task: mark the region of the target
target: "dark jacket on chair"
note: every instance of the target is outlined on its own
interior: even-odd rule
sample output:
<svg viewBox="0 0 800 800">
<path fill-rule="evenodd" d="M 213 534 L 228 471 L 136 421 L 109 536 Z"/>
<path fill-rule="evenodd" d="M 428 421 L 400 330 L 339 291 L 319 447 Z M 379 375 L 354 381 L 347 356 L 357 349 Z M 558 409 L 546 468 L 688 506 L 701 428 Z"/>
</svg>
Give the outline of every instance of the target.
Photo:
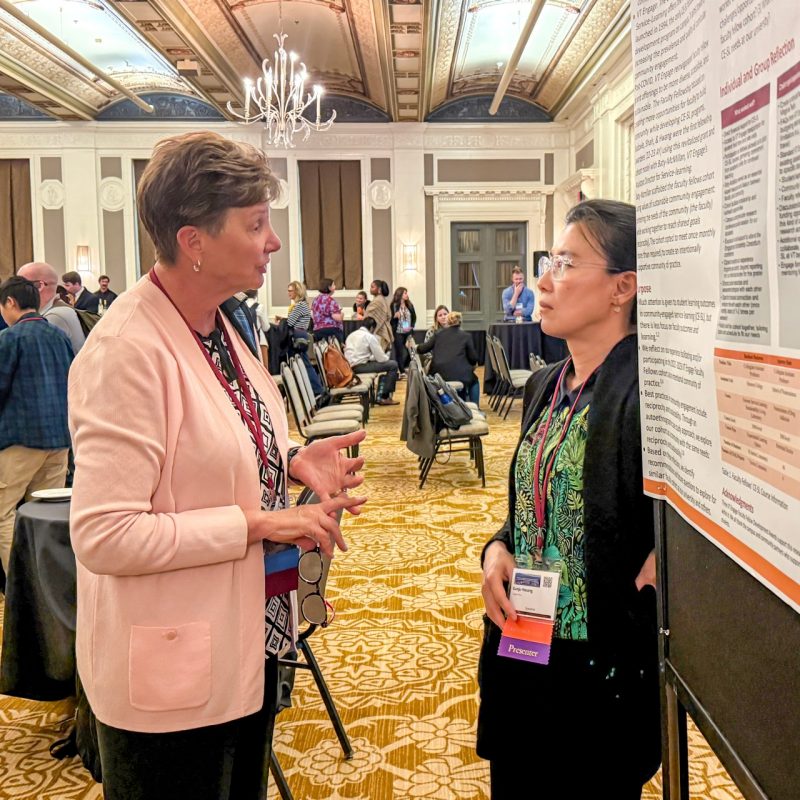
<svg viewBox="0 0 800 800">
<path fill-rule="evenodd" d="M 467 387 L 477 380 L 472 368 L 478 361 L 472 337 L 468 332 L 462 330 L 460 326 L 452 326 L 440 329 L 431 339 L 417 346 L 417 352 L 421 354 L 432 352 L 432 362 L 429 372 L 433 374 L 438 373 L 447 381 L 459 381 Z"/>
</svg>

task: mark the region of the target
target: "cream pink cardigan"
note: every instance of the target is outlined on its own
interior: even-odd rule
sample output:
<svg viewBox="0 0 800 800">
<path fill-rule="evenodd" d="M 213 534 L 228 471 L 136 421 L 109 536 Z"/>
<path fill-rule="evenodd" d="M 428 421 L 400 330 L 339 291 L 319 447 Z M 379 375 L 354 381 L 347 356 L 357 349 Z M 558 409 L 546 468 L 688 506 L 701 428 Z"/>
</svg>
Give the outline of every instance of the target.
<svg viewBox="0 0 800 800">
<path fill-rule="evenodd" d="M 169 300 L 145 277 L 120 297 L 91 335 L 72 366 L 69 383 L 70 422 L 77 461 L 70 524 L 77 565 L 77 664 L 90 703 L 99 720 L 114 727 L 143 732 L 168 732 L 221 723 L 253 713 L 262 706 L 264 671 L 264 575 L 261 543 L 248 546 L 244 509 L 259 509 L 260 487 L 255 453 L 245 427 L 186 326 Z M 271 377 L 228 326 L 247 374 L 269 411 L 284 463 L 289 442 L 284 404 Z"/>
</svg>

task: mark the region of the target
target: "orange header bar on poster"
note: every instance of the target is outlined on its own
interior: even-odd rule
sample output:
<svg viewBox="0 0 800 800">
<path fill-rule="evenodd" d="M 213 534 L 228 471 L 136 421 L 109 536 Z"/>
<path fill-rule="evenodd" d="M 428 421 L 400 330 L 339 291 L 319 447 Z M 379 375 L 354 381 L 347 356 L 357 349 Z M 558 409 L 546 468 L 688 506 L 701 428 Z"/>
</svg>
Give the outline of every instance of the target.
<svg viewBox="0 0 800 800">
<path fill-rule="evenodd" d="M 731 350 L 720 348 L 715 348 L 714 355 L 717 358 L 723 358 L 762 364 L 800 370 L 800 359 L 769 354 Z"/>
</svg>

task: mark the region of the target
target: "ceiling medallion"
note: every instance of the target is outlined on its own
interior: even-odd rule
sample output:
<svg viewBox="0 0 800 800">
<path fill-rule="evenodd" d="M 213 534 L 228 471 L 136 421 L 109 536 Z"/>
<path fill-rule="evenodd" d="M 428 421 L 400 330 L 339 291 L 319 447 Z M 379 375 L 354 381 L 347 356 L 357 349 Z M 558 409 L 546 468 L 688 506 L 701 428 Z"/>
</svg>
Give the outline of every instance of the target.
<svg viewBox="0 0 800 800">
<path fill-rule="evenodd" d="M 274 63 L 270 64 L 268 58 L 262 61 L 262 74 L 255 83 L 249 78 L 244 79 L 245 102 L 244 115 L 234 111 L 229 100 L 227 107 L 231 115 L 247 124 L 263 121 L 268 144 L 276 147 L 293 148 L 295 135 L 302 133 L 302 140 L 306 141 L 312 131 L 327 131 L 332 125 L 337 114 L 334 109 L 326 122 L 321 121 L 320 101 L 325 89 L 320 85 L 315 85 L 312 92 L 306 93 L 305 83 L 308 77 L 305 65 L 294 52 L 287 53 L 283 45 L 287 35 L 282 32 L 273 35 L 278 43 L 278 49 L 274 54 Z M 316 103 L 316 122 L 312 122 L 304 116 L 304 111 Z"/>
</svg>

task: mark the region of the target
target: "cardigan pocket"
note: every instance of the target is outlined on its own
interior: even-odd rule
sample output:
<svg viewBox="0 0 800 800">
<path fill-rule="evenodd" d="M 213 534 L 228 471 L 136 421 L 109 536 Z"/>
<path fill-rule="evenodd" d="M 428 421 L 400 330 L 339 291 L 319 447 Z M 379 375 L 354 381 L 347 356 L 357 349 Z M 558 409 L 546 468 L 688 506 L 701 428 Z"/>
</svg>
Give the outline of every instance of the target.
<svg viewBox="0 0 800 800">
<path fill-rule="evenodd" d="M 130 639 L 129 682 L 130 703 L 135 708 L 146 711 L 168 711 L 197 707 L 207 703 L 211 695 L 211 637 L 210 624 L 206 622 L 193 622 L 173 627 L 154 627 L 132 626 Z"/>
</svg>

